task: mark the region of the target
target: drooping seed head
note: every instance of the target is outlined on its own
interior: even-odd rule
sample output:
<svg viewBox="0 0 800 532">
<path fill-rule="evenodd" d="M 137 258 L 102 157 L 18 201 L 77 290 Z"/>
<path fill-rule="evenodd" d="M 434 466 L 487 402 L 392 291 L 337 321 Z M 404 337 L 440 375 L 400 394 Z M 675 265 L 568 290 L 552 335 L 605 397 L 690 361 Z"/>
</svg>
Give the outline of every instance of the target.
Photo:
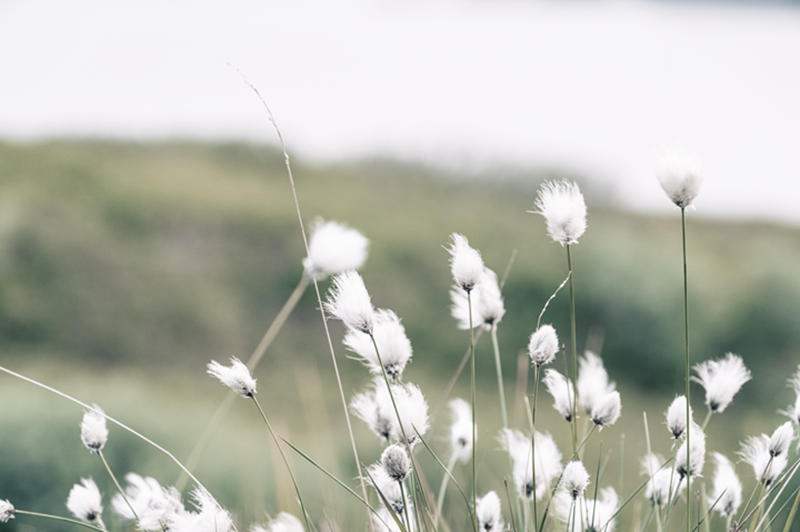
<svg viewBox="0 0 800 532">
<path fill-rule="evenodd" d="M 89 410 L 85 412 L 80 426 L 81 430 L 81 439 L 85 447 L 93 453 L 98 453 L 102 450 L 106 443 L 108 438 L 108 431 L 106 425 L 106 419 L 101 408 L 97 405 L 93 405 L 93 410 Z"/>
</svg>

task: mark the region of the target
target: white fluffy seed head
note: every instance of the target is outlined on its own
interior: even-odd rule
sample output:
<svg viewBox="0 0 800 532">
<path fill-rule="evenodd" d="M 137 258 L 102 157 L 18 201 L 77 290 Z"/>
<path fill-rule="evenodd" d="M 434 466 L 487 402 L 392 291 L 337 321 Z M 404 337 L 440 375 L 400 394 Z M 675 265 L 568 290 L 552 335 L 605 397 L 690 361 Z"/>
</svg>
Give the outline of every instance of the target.
<svg viewBox="0 0 800 532">
<path fill-rule="evenodd" d="M 738 453 L 743 461 L 747 463 L 752 467 L 756 480 L 762 484 L 770 485 L 776 480 L 787 464 L 787 452 L 777 456 L 772 456 L 770 452 L 770 437 L 765 434 L 759 436 L 749 437 Z"/>
<path fill-rule="evenodd" d="M 738 356 L 728 352 L 723 359 L 706 361 L 692 367 L 698 376 L 692 376 L 692 380 L 701 384 L 705 390 L 705 403 L 712 412 L 723 412 L 732 401 L 736 393 L 741 389 L 742 385 L 751 379 L 750 371 L 745 366 L 742 359 Z"/>
<path fill-rule="evenodd" d="M 395 381 L 401 378 L 403 372 L 413 353 L 412 347 L 401 321 L 393 311 L 383 309 L 375 311 L 373 323 L 373 335 L 380 354 L 380 362 L 376 352 L 372 337 L 360 330 L 349 329 L 345 336 L 343 343 L 368 367 L 370 372 L 375 375 L 382 375 L 381 362 L 389 378 Z"/>
<path fill-rule="evenodd" d="M 235 531 L 231 514 L 220 506 L 218 502 L 206 490 L 196 489 L 192 494 L 193 502 L 198 512 L 184 512 L 171 515 L 170 521 L 164 525 L 171 532 L 231 532 Z"/>
<path fill-rule="evenodd" d="M 328 276 L 348 270 L 359 270 L 367 258 L 368 239 L 358 231 L 336 222 L 318 219 L 309 241 L 309 256 L 303 260 L 304 272 L 307 277 L 321 280 Z"/>
<path fill-rule="evenodd" d="M 612 391 L 597 402 L 590 415 L 595 425 L 599 426 L 601 431 L 604 426 L 608 426 L 614 424 L 619 418 L 621 414 L 621 399 L 618 391 Z"/>
<path fill-rule="evenodd" d="M 777 457 L 787 452 L 790 445 L 794 438 L 794 430 L 791 422 L 787 421 L 777 428 L 773 433 L 770 439 L 768 448 L 770 453 L 773 457 Z"/>
<path fill-rule="evenodd" d="M 553 408 L 568 422 L 572 421 L 574 409 L 572 407 L 574 399 L 574 389 L 571 382 L 556 370 L 552 369 L 547 369 L 543 381 L 554 400 Z"/>
<path fill-rule="evenodd" d="M 742 501 L 742 486 L 732 464 L 725 456 L 715 451 L 713 455 L 716 465 L 714 476 L 713 490 L 708 498 L 708 506 L 721 515 L 727 517 L 734 515 Z"/>
<path fill-rule="evenodd" d="M 471 457 L 473 442 L 473 435 L 472 410 L 470 405 L 467 401 L 457 398 L 449 402 L 453 415 L 453 420 L 450 433 L 451 451 L 458 461 L 464 462 L 468 461 Z"/>
<path fill-rule="evenodd" d="M 559 342 L 554 328 L 550 325 L 546 324 L 539 327 L 530 337 L 528 348 L 528 353 L 534 365 L 539 366 L 550 363 L 555 357 L 559 350 Z"/>
<path fill-rule="evenodd" d="M 664 467 L 665 461 L 660 455 L 654 454 L 648 454 L 641 459 L 642 474 L 648 477 L 647 484 L 645 490 L 645 497 L 650 501 L 651 505 L 656 505 L 663 507 L 670 499 L 670 490 L 675 490 L 677 482 L 674 482 L 674 475 L 672 469 L 668 467 Z M 681 483 L 677 488 L 683 488 L 685 484 Z"/>
<path fill-rule="evenodd" d="M 479 526 L 479 530 L 483 532 L 499 532 L 504 529 L 504 525 L 502 517 L 501 502 L 496 492 L 490 491 L 477 500 L 477 515 Z"/>
<path fill-rule="evenodd" d="M 116 512 L 126 520 L 133 520 L 138 518 L 136 525 L 137 529 L 150 532 L 161 531 L 164 524 L 170 522 L 175 514 L 186 513 L 179 494 L 175 488 L 164 488 L 152 477 L 144 478 L 134 473 L 129 473 L 126 477 L 128 485 L 125 489 L 125 498 L 118 492 L 112 499 L 112 506 Z M 131 506 L 135 512 L 131 510 Z"/>
<path fill-rule="evenodd" d="M 543 215 L 546 221 L 548 233 L 553 240 L 563 245 L 576 243 L 585 231 L 587 226 L 586 220 L 587 212 L 585 200 L 576 183 L 564 180 L 559 182 L 553 181 L 545 182 L 540 189 L 534 207 L 535 211 L 528 211 Z"/>
<path fill-rule="evenodd" d="M 404 447 L 398 444 L 394 444 L 387 447 L 383 452 L 381 456 L 381 464 L 388 475 L 394 480 L 399 482 L 405 479 L 408 475 L 410 471 L 410 459 Z"/>
<path fill-rule="evenodd" d="M 211 361 L 207 366 L 207 373 L 216 378 L 223 384 L 227 386 L 245 398 L 254 398 L 256 391 L 256 380 L 252 378 L 249 370 L 245 364 L 235 357 L 231 357 L 231 367 L 226 367 L 215 361 Z"/>
<path fill-rule="evenodd" d="M 691 205 L 699 194 L 703 179 L 699 162 L 690 155 L 685 149 L 677 147 L 665 151 L 657 166 L 656 176 L 662 188 L 672 202 L 682 209 Z"/>
<path fill-rule="evenodd" d="M 505 314 L 504 301 L 499 286 L 497 276 L 493 271 L 485 267 L 479 282 L 471 291 L 469 301 L 467 294 L 460 285 L 456 285 L 450 292 L 452 304 L 451 309 L 451 314 L 458 322 L 458 327 L 462 329 L 468 329 L 482 326 L 488 329 L 497 325 Z M 470 305 L 472 309 L 472 315 L 470 321 Z"/>
<path fill-rule="evenodd" d="M 477 286 L 480 281 L 484 271 L 484 264 L 480 254 L 477 250 L 471 247 L 466 237 L 457 233 L 452 233 L 451 238 L 452 242 L 447 250 L 451 256 L 451 272 L 457 286 L 461 287 L 465 292 L 470 292 Z"/>
<path fill-rule="evenodd" d="M 77 519 L 90 524 L 102 526 L 102 496 L 95 482 L 91 479 L 82 478 L 80 484 L 75 484 L 69 494 L 66 504 L 68 509 Z"/>
<path fill-rule="evenodd" d="M 687 475 L 693 478 L 701 475 L 705 459 L 706 443 L 705 435 L 700 426 L 692 422 L 688 431 L 689 437 L 689 446 L 687 446 L 687 440 L 683 441 L 676 454 L 675 461 L 675 470 L 678 474 L 680 479 L 684 479 Z"/>
<path fill-rule="evenodd" d="M 13 505 L 7 500 L 0 500 L 0 523 L 7 523 L 9 519 L 14 518 L 14 513 L 15 509 Z"/>
<path fill-rule="evenodd" d="M 326 311 L 335 318 L 340 320 L 350 329 L 372 335 L 373 330 L 374 310 L 362 277 L 355 270 L 349 270 L 335 275 L 332 279 L 332 283 L 325 306 Z"/>
<path fill-rule="evenodd" d="M 404 505 L 403 488 L 401 483 L 391 478 L 382 466 L 378 464 L 373 464 L 367 470 L 368 476 L 364 479 L 371 485 L 387 500 L 393 511 L 400 515 L 403 513 Z"/>
<path fill-rule="evenodd" d="M 603 365 L 602 358 L 587 350 L 585 354 L 579 361 L 579 367 L 577 385 L 579 401 L 579 405 L 589 416 L 594 411 L 601 401 L 605 400 L 608 395 L 615 390 L 615 384 L 609 381 L 608 375 Z"/>
<path fill-rule="evenodd" d="M 255 526 L 252 527 L 252 532 L 304 532 L 303 524 L 298 518 L 293 515 L 286 512 L 281 512 L 277 517 L 269 522 L 266 528 Z"/>
<path fill-rule="evenodd" d="M 535 433 L 536 481 L 533 481 L 531 462 L 531 438 L 516 430 L 502 429 L 498 439 L 503 449 L 507 451 L 512 459 L 513 467 L 512 474 L 519 498 L 530 500 L 535 496 L 539 500 L 553 484 L 562 472 L 561 455 L 553 439 L 549 434 Z"/>
<path fill-rule="evenodd" d="M 589 475 L 582 463 L 579 461 L 572 461 L 567 464 L 562 475 L 561 486 L 574 500 L 583 495 L 584 491 L 589 483 Z"/>
<path fill-rule="evenodd" d="M 102 450 L 106 443 L 108 438 L 108 431 L 106 425 L 106 419 L 101 408 L 97 405 L 93 405 L 93 410 L 89 410 L 85 412 L 80 426 L 81 430 L 81 439 L 85 447 L 93 453 L 98 453 Z"/>
<path fill-rule="evenodd" d="M 673 436 L 674 439 L 677 439 L 683 435 L 687 427 L 686 414 L 686 399 L 685 395 L 680 395 L 675 398 L 670 405 L 666 413 L 666 422 L 667 428 Z M 691 420 L 692 413 L 691 406 L 689 410 Z"/>
</svg>

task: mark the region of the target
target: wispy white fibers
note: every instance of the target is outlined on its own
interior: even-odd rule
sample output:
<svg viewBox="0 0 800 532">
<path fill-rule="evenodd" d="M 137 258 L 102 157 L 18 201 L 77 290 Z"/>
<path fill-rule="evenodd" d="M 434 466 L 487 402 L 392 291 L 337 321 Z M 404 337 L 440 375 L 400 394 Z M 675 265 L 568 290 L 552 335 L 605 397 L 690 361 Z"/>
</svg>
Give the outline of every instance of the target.
<svg viewBox="0 0 800 532">
<path fill-rule="evenodd" d="M 795 425 L 800 425 L 800 366 L 798 369 L 792 377 L 788 381 L 788 386 L 794 390 L 796 397 L 795 402 L 793 406 L 790 405 L 787 410 L 782 410 L 779 412 L 789 417 Z"/>
<path fill-rule="evenodd" d="M 250 372 L 245 364 L 235 357 L 231 357 L 231 367 L 226 367 L 215 361 L 210 362 L 207 366 L 207 373 L 216 378 L 223 384 L 227 386 L 245 398 L 254 398 L 256 391 L 256 380 L 252 378 Z"/>
<path fill-rule="evenodd" d="M 792 423 L 787 421 L 776 429 L 770 438 L 768 449 L 771 455 L 775 457 L 785 454 L 794 438 L 794 431 L 792 425 Z"/>
<path fill-rule="evenodd" d="M 547 369 L 543 381 L 554 400 L 553 406 L 569 423 L 572 419 L 573 411 L 572 404 L 574 397 L 572 383 L 556 370 L 551 369 Z"/>
<path fill-rule="evenodd" d="M 83 478 L 80 484 L 75 484 L 69 493 L 66 505 L 70 512 L 78 519 L 87 523 L 105 528 L 101 517 L 103 509 L 102 502 L 102 496 L 95 482 L 91 479 Z"/>
<path fill-rule="evenodd" d="M 451 451 L 458 461 L 464 462 L 468 461 L 471 457 L 473 442 L 473 438 L 472 409 L 468 402 L 459 398 L 450 401 L 449 404 L 453 414 L 453 421 L 450 432 L 450 439 Z"/>
<path fill-rule="evenodd" d="M 484 268 L 479 281 L 472 290 L 470 294 L 472 311 L 472 322 L 469 313 L 470 301 L 468 301 L 467 294 L 460 285 L 455 286 L 450 293 L 452 303 L 451 314 L 458 322 L 458 327 L 462 329 L 469 329 L 471 323 L 473 327 L 483 326 L 489 328 L 499 323 L 505 313 L 504 304 L 496 273 L 488 268 Z"/>
<path fill-rule="evenodd" d="M 685 486 L 682 482 L 679 487 L 677 482 L 673 482 L 673 475 L 672 468 L 663 466 L 665 462 L 662 456 L 655 454 L 647 454 L 641 459 L 642 474 L 648 477 L 647 484 L 645 490 L 645 497 L 649 500 L 652 505 L 664 506 L 670 500 L 670 489 L 675 490 L 676 488 L 683 489 Z"/>
<path fill-rule="evenodd" d="M 164 488 L 152 477 L 144 478 L 135 473 L 130 473 L 125 477 L 129 485 L 125 489 L 125 498 L 119 493 L 112 498 L 112 506 L 119 515 L 128 520 L 134 520 L 138 515 L 137 529 L 147 531 L 161 531 L 167 523 L 171 521 L 174 514 L 187 512 L 180 500 L 180 495 L 175 488 Z M 131 506 L 136 513 L 132 513 Z"/>
<path fill-rule="evenodd" d="M 565 490 L 558 490 L 553 499 L 554 512 L 562 523 L 570 525 L 567 530 L 577 532 L 611 532 L 615 525 L 613 517 L 617 512 L 619 507 L 619 499 L 615 490 L 611 487 L 605 487 L 600 490 L 597 500 L 580 495 L 577 500 L 573 500 Z M 573 528 L 572 513 L 573 508 L 575 512 L 575 519 Z"/>
<path fill-rule="evenodd" d="M 520 498 L 532 499 L 535 491 L 537 500 L 541 498 L 562 472 L 562 456 L 550 435 L 537 432 L 535 436 L 536 475 L 535 490 L 532 478 L 531 455 L 531 438 L 516 430 L 502 429 L 499 438 L 502 448 L 508 452 L 512 458 L 514 483 Z"/>
<path fill-rule="evenodd" d="M 348 329 L 343 342 L 369 369 L 374 375 L 382 375 L 381 367 L 372 338 L 373 336 L 378 348 L 383 367 L 389 378 L 394 381 L 402 377 L 403 372 L 413 353 L 411 344 L 399 317 L 391 310 L 380 309 L 375 312 L 373 323 L 373 333 L 372 337 L 360 330 Z"/>
<path fill-rule="evenodd" d="M 715 451 L 713 455 L 716 465 L 714 476 L 713 490 L 708 497 L 708 504 L 710 509 L 713 504 L 713 510 L 726 517 L 730 517 L 735 514 L 742 501 L 742 486 L 732 464 L 725 456 Z"/>
<path fill-rule="evenodd" d="M 393 410 L 386 410 L 387 402 L 391 408 L 390 400 L 384 380 L 380 377 L 376 377 L 373 381 L 372 385 L 372 389 L 355 395 L 351 401 L 350 407 L 355 415 L 367 424 L 370 429 L 378 436 L 388 442 L 391 438 L 393 421 L 395 417 Z"/>
<path fill-rule="evenodd" d="M 579 405 L 586 413 L 591 415 L 592 411 L 598 406 L 601 401 L 605 400 L 608 395 L 615 390 L 615 384 L 609 381 L 608 375 L 603 365 L 602 359 L 598 356 L 591 352 L 587 351 L 584 356 L 580 359 L 577 383 Z"/>
<path fill-rule="evenodd" d="M 553 181 L 545 182 L 540 189 L 534 207 L 535 211 L 528 211 L 543 215 L 546 221 L 548 233 L 553 240 L 563 245 L 576 243 L 585 231 L 587 226 L 586 220 L 587 210 L 584 198 L 577 184 L 564 180 L 559 182 Z"/>
<path fill-rule="evenodd" d="M 688 475 L 693 478 L 701 475 L 705 460 L 706 443 L 705 435 L 700 426 L 692 421 L 688 432 L 689 447 L 685 439 L 677 451 L 675 458 L 675 470 L 679 475 L 682 480 Z"/>
<path fill-rule="evenodd" d="M 550 363 L 555 357 L 559 350 L 559 342 L 554 328 L 550 325 L 545 324 L 539 327 L 530 337 L 528 348 L 528 353 L 534 366 L 540 366 Z"/>
<path fill-rule="evenodd" d="M 354 413 L 367 424 L 374 433 L 388 441 L 391 437 L 399 442 L 403 443 L 403 429 L 411 446 L 420 441 L 414 429 L 423 435 L 427 432 L 429 425 L 428 405 L 418 386 L 411 383 L 399 384 L 393 384 L 391 389 L 397 409 L 396 414 L 387 387 L 382 378 L 376 376 L 371 386 L 371 390 L 355 395 L 350 405 Z M 399 414 L 402 426 L 398 422 L 397 414 Z"/>
<path fill-rule="evenodd" d="M 658 163 L 656 174 L 658 181 L 670 200 L 682 209 L 691 205 L 699 194 L 703 179 L 699 162 L 684 149 L 679 146 L 665 151 Z"/>
<path fill-rule="evenodd" d="M 404 509 L 404 497 L 402 484 L 392 478 L 380 464 L 373 464 L 367 469 L 368 475 L 365 479 L 381 494 L 385 497 L 394 512 L 401 516 Z M 406 496 L 405 500 L 410 500 Z"/>
<path fill-rule="evenodd" d="M 484 272 L 484 264 L 479 252 L 470 246 L 466 237 L 457 233 L 452 233 L 451 238 L 452 242 L 447 249 L 451 256 L 451 272 L 457 286 L 458 286 L 466 292 L 471 292 L 479 283 Z"/>
<path fill-rule="evenodd" d="M 310 278 L 322 279 L 328 276 L 348 270 L 359 270 L 367 258 L 368 239 L 358 231 L 336 222 L 317 219 L 315 226 L 309 241 L 309 255 L 303 261 L 305 275 Z"/>
<path fill-rule="evenodd" d="M 338 274 L 332 278 L 332 283 L 325 306 L 326 310 L 335 318 L 340 320 L 350 329 L 363 332 L 372 335 L 373 329 L 374 309 L 362 278 L 355 270 L 349 270 Z"/>
<path fill-rule="evenodd" d="M 85 447 L 94 453 L 99 453 L 105 445 L 108 438 L 108 431 L 106 425 L 106 419 L 101 408 L 96 405 L 92 405 L 93 409 L 85 412 L 80 426 L 81 430 L 81 439 Z"/>
<path fill-rule="evenodd" d="M 605 426 L 613 425 L 619 418 L 621 414 L 621 399 L 618 391 L 613 391 L 597 401 L 591 412 L 590 417 L 594 424 L 600 427 L 600 431 Z"/>
<path fill-rule="evenodd" d="M 408 475 L 410 471 L 410 460 L 405 448 L 398 444 L 394 444 L 387 447 L 383 452 L 381 456 L 381 464 L 388 475 L 394 480 L 399 482 L 405 479 Z"/>
<path fill-rule="evenodd" d="M 7 500 L 0 500 L 0 523 L 7 523 L 9 519 L 14 518 L 14 513 L 15 509 L 13 505 Z"/>
<path fill-rule="evenodd" d="M 293 515 L 286 512 L 281 512 L 277 517 L 269 522 L 266 528 L 256 525 L 251 528 L 252 532 L 305 532 L 301 521 Z"/>
<path fill-rule="evenodd" d="M 701 384 L 705 390 L 705 402 L 711 412 L 723 412 L 731 402 L 735 394 L 741 389 L 742 385 L 751 379 L 751 373 L 745 366 L 741 358 L 733 353 L 727 353 L 724 358 L 716 360 L 706 361 L 692 367 L 698 376 L 692 376 L 692 380 Z"/>
<path fill-rule="evenodd" d="M 788 462 L 786 453 L 781 454 L 773 457 L 770 453 L 770 437 L 765 434 L 758 436 L 749 437 L 738 453 L 743 461 L 749 464 L 753 469 L 755 477 L 759 483 L 770 485 L 784 469 Z"/>
<path fill-rule="evenodd" d="M 235 530 L 231 515 L 227 510 L 223 509 L 207 491 L 201 489 L 197 489 L 191 494 L 198 512 L 187 512 L 172 514 L 169 522 L 165 528 L 171 532 L 230 532 Z"/>
<path fill-rule="evenodd" d="M 477 500 L 477 514 L 479 526 L 479 530 L 486 532 L 500 532 L 504 530 L 504 523 L 502 518 L 501 503 L 500 499 L 495 491 L 490 491 Z"/>
<path fill-rule="evenodd" d="M 683 435 L 686 429 L 687 424 L 686 417 L 686 399 L 685 395 L 680 395 L 675 398 L 670 405 L 666 413 L 666 424 L 667 428 L 673 436 L 674 439 L 677 439 Z M 690 419 L 693 414 L 690 406 L 689 411 Z"/>
<path fill-rule="evenodd" d="M 565 466 L 561 480 L 560 487 L 566 491 L 571 497 L 574 500 L 583 495 L 584 491 L 589 483 L 589 475 L 582 463 L 579 461 L 571 461 Z"/>
</svg>

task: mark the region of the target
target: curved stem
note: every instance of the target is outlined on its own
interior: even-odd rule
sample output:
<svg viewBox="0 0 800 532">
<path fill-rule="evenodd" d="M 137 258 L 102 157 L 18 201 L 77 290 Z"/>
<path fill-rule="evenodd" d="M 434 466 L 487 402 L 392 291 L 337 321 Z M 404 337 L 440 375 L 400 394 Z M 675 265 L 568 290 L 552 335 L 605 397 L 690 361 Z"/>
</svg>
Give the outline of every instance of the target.
<svg viewBox="0 0 800 532">
<path fill-rule="evenodd" d="M 23 510 L 15 509 L 13 514 L 19 514 L 45 518 L 70 523 L 101 532 L 106 532 L 106 527 L 98 527 L 82 521 L 64 517 Z"/>
<path fill-rule="evenodd" d="M 476 404 L 475 347 L 472 316 L 471 292 L 467 291 L 468 301 L 468 308 L 470 320 L 470 341 L 471 363 L 471 386 L 472 420 L 472 481 L 473 525 L 475 532 L 478 530 L 477 509 L 477 477 L 476 473 L 477 469 L 476 464 L 477 430 L 476 421 Z"/>
<path fill-rule="evenodd" d="M 568 243 L 566 246 L 569 274 L 570 298 L 571 334 L 572 362 L 573 394 L 572 436 L 573 452 L 576 452 L 577 446 L 577 403 L 578 399 L 577 382 L 577 343 L 575 301 L 573 275 L 570 246 Z"/>
<path fill-rule="evenodd" d="M 684 299 L 685 350 L 685 379 L 686 413 L 687 427 L 686 434 L 687 468 L 691 471 L 691 460 L 690 456 L 691 450 L 690 442 L 691 432 L 690 427 L 691 423 L 690 412 L 690 369 L 689 336 L 688 301 L 688 284 L 687 265 L 686 242 L 685 217 L 685 207 L 681 207 L 682 238 L 683 254 Z M 690 514 L 691 504 L 691 475 L 687 475 L 687 489 L 686 524 L 686 532 L 691 532 Z"/>
<path fill-rule="evenodd" d="M 133 515 L 137 522 L 139 521 L 139 517 L 136 512 L 109 466 L 101 449 L 97 453 L 101 459 L 103 464 L 123 499 L 131 511 Z"/>
</svg>

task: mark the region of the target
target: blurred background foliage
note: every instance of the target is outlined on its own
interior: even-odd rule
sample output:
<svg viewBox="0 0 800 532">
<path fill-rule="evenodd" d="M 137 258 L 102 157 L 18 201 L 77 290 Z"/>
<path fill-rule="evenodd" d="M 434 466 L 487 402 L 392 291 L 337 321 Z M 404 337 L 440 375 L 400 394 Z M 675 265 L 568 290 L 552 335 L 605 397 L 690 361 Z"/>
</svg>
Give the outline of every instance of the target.
<svg viewBox="0 0 800 532">
<path fill-rule="evenodd" d="M 304 249 L 282 155 L 268 147 L 241 144 L 84 142 L 0 143 L 0 349 L 2 364 L 101 407 L 186 459 L 226 391 L 204 374 L 207 361 L 247 358 L 301 277 Z M 611 448 L 628 433 L 625 487 L 638 486 L 638 458 L 643 452 L 642 410 L 647 409 L 657 449 L 668 455 L 669 444 L 660 423 L 669 400 L 683 391 L 683 332 L 680 216 L 655 217 L 616 210 L 612 193 L 584 179 L 549 169 L 498 168 L 472 180 L 438 170 L 383 159 L 320 166 L 293 160 L 297 191 L 307 230 L 317 217 L 344 222 L 362 231 L 371 241 L 369 258 L 362 272 L 376 306 L 394 309 L 402 318 L 416 353 L 405 378 L 420 385 L 433 409 L 470 340 L 449 315 L 450 274 L 445 246 L 452 231 L 465 234 L 500 276 L 515 249 L 517 254 L 504 289 L 507 312 L 498 332 L 514 425 L 524 428 L 519 395 L 531 378 L 517 383 L 518 363 L 544 303 L 566 276 L 566 252 L 547 237 L 542 217 L 528 212 L 543 179 L 576 178 L 587 196 L 589 229 L 574 250 L 579 349 L 598 350 L 623 393 L 623 422 L 601 433 Z M 711 420 L 709 445 L 731 456 L 745 436 L 773 430 L 784 419 L 776 412 L 795 400 L 785 383 L 800 361 L 800 233 L 797 228 L 765 223 L 703 219 L 702 212 L 687 212 L 692 358 L 695 363 L 731 352 L 740 354 L 754 375 L 721 420 Z M 347 437 L 326 340 L 312 286 L 257 369 L 259 397 L 280 432 L 315 456 L 323 466 L 352 484 L 356 469 Z M 62 514 L 69 487 L 83 476 L 93 476 L 109 495 L 113 492 L 99 461 L 80 446 L 80 408 L 22 382 L 0 374 L 0 495 L 20 508 Z M 198 477 L 247 524 L 284 509 L 297 513 L 288 480 L 253 406 L 237 403 L 197 469 Z M 478 365 L 486 489 L 501 490 L 505 460 L 494 440 L 499 425 L 494 366 L 487 337 L 478 347 Z M 113 428 L 107 454 L 119 476 L 131 470 L 172 485 L 179 473 L 167 459 L 120 430 Z M 350 504 L 349 496 L 295 456 L 301 484 L 317 510 Z M 330 322 L 347 397 L 370 382 L 361 364 L 345 358 L 340 323 Z M 568 293 L 563 290 L 543 317 L 569 341 Z M 380 444 L 355 420 L 362 462 L 377 460 Z M 542 426 L 567 441 L 567 431 L 541 395 Z M 70 527 L 16 518 L 9 530 L 56 530 Z M 447 430 L 443 413 L 429 439 L 444 450 Z M 695 385 L 692 406 L 703 413 L 702 389 Z M 459 382 L 453 395 L 468 396 L 467 374 Z M 437 485 L 441 474 L 426 456 L 432 484 Z M 753 474 L 738 466 L 744 480 Z"/>
</svg>

